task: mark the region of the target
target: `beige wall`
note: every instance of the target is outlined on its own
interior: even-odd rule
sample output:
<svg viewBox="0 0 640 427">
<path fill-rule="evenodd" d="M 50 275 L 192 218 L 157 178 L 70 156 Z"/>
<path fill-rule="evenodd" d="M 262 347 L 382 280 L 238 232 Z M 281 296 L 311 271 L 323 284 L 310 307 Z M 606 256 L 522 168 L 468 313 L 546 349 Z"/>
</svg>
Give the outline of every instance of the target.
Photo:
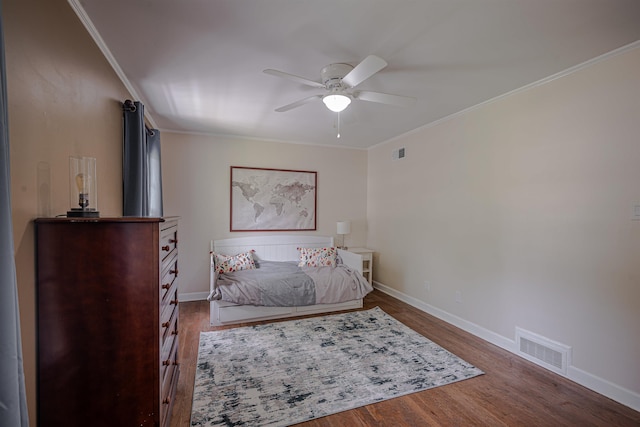
<svg viewBox="0 0 640 427">
<path fill-rule="evenodd" d="M 214 137 L 164 132 L 161 137 L 163 162 L 163 191 L 165 215 L 177 215 L 181 217 L 180 226 L 181 239 L 180 254 L 180 292 L 184 299 L 188 294 L 207 293 L 209 288 L 208 255 L 210 239 L 245 236 L 253 233 L 229 231 L 230 199 L 230 166 L 239 166 L 316 171 L 318 188 L 317 215 L 317 231 L 303 233 L 336 237 L 336 222 L 342 219 L 352 220 L 352 233 L 346 237 L 346 243 L 352 245 L 363 244 L 366 240 L 366 195 L 367 151 L 361 150 Z"/>
<path fill-rule="evenodd" d="M 376 250 L 375 280 L 420 301 L 514 341 L 517 326 L 573 347 L 573 368 L 640 394 L 640 221 L 632 221 L 632 206 L 640 203 L 640 47 L 558 79 L 484 105 L 370 150 L 368 160 L 368 246 Z M 391 161 L 391 150 L 406 146 L 406 159 Z M 456 303 L 456 291 L 462 292 L 462 303 Z"/>
<path fill-rule="evenodd" d="M 120 103 L 129 95 L 65 0 L 6 0 L 2 3 L 6 51 L 10 142 L 12 209 L 14 238 L 27 394 L 31 422 L 35 426 L 35 300 L 34 277 L 34 229 L 32 221 L 36 216 L 65 214 L 69 208 L 68 157 L 72 155 L 96 157 L 98 174 L 98 207 L 102 216 L 117 216 L 122 214 L 121 166 L 122 136 L 122 115 Z"/>
</svg>

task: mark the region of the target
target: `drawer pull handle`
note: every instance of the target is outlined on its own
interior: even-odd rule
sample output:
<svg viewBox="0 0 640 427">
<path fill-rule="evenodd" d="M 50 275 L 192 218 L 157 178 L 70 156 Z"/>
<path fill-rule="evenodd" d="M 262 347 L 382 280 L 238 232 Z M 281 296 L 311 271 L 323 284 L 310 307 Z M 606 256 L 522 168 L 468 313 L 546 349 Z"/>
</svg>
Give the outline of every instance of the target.
<svg viewBox="0 0 640 427">
<path fill-rule="evenodd" d="M 175 305 L 177 305 L 179 301 L 178 302 L 178 298 L 177 298 L 174 300 L 170 301 L 170 304 Z"/>
<path fill-rule="evenodd" d="M 173 274 L 177 276 L 178 274 L 178 270 L 177 268 L 173 270 L 168 271 L 170 272 L 168 273 Z"/>
<path fill-rule="evenodd" d="M 178 331 L 175 330 L 171 332 L 171 335 L 178 335 Z"/>
<path fill-rule="evenodd" d="M 170 323 L 168 320 L 167 322 L 163 322 L 162 325 L 163 328 L 167 328 L 170 324 Z"/>
<path fill-rule="evenodd" d="M 168 359 L 162 362 L 163 366 L 169 366 L 171 363 L 170 359 Z"/>
<path fill-rule="evenodd" d="M 171 285 L 170 283 L 167 283 L 162 285 L 162 289 L 169 289 Z"/>
<path fill-rule="evenodd" d="M 176 359 L 173 363 L 173 365 L 177 365 L 175 366 L 179 365 L 179 363 Z"/>
<path fill-rule="evenodd" d="M 177 238 L 175 239 L 171 239 L 170 238 L 169 243 L 177 244 L 178 243 L 178 239 Z"/>
<path fill-rule="evenodd" d="M 164 251 L 168 251 L 167 252 L 170 250 L 170 246 L 168 245 L 164 246 L 163 245 L 161 249 Z"/>
<path fill-rule="evenodd" d="M 168 397 L 164 399 L 162 403 L 165 404 L 169 404 L 171 400 L 170 397 Z"/>
</svg>

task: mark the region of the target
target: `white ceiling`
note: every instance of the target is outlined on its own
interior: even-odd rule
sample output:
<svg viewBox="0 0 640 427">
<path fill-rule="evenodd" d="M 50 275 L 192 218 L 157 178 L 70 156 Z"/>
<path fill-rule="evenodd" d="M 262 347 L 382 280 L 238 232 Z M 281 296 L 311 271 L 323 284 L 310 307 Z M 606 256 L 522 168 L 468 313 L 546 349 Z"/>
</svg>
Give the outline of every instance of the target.
<svg viewBox="0 0 640 427">
<path fill-rule="evenodd" d="M 611 51 L 640 40 L 640 0 L 628 0 L 274 0 L 69 0 L 112 62 L 135 97 L 142 101 L 153 124 L 162 130 L 236 136 L 271 140 L 367 148 L 488 100 L 562 72 Z M 355 65 L 370 54 L 379 55 L 390 65 L 357 87 L 361 89 L 417 97 L 414 107 L 405 108 L 355 100 L 341 115 L 341 139 L 336 139 L 336 114 L 329 111 L 319 100 L 281 114 L 273 109 L 323 91 L 261 72 L 268 67 L 318 81 L 322 67 L 339 61 Z"/>
</svg>

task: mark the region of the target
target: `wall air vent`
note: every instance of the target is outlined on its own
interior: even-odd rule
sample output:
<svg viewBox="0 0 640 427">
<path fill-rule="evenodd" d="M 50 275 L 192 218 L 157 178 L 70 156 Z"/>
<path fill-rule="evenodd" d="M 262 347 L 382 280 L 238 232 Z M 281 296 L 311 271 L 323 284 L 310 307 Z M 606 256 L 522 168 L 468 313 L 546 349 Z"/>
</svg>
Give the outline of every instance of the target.
<svg viewBox="0 0 640 427">
<path fill-rule="evenodd" d="M 518 354 L 526 359 L 543 367 L 564 376 L 567 376 L 567 369 L 570 362 L 571 351 L 571 347 L 561 344 L 520 328 L 516 328 L 516 342 L 518 350 Z"/>
<path fill-rule="evenodd" d="M 392 151 L 392 158 L 393 160 L 397 160 L 401 159 L 405 157 L 405 148 L 400 148 Z"/>
</svg>

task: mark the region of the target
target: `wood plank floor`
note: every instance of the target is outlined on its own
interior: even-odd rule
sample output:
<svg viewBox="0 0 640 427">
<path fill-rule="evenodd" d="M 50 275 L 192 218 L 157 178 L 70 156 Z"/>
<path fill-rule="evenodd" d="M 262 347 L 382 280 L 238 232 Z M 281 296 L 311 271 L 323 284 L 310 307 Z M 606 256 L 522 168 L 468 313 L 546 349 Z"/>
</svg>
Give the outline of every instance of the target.
<svg viewBox="0 0 640 427">
<path fill-rule="evenodd" d="M 600 395 L 459 329 L 379 291 L 375 290 L 365 298 L 365 310 L 377 306 L 400 321 L 443 347 L 484 371 L 486 375 L 389 400 L 299 424 L 306 427 L 345 426 L 553 426 L 640 426 L 640 413 Z M 204 301 L 180 303 L 180 348 L 181 372 L 170 427 L 189 427 L 199 332 L 227 328 L 209 326 L 209 304 Z"/>
</svg>

